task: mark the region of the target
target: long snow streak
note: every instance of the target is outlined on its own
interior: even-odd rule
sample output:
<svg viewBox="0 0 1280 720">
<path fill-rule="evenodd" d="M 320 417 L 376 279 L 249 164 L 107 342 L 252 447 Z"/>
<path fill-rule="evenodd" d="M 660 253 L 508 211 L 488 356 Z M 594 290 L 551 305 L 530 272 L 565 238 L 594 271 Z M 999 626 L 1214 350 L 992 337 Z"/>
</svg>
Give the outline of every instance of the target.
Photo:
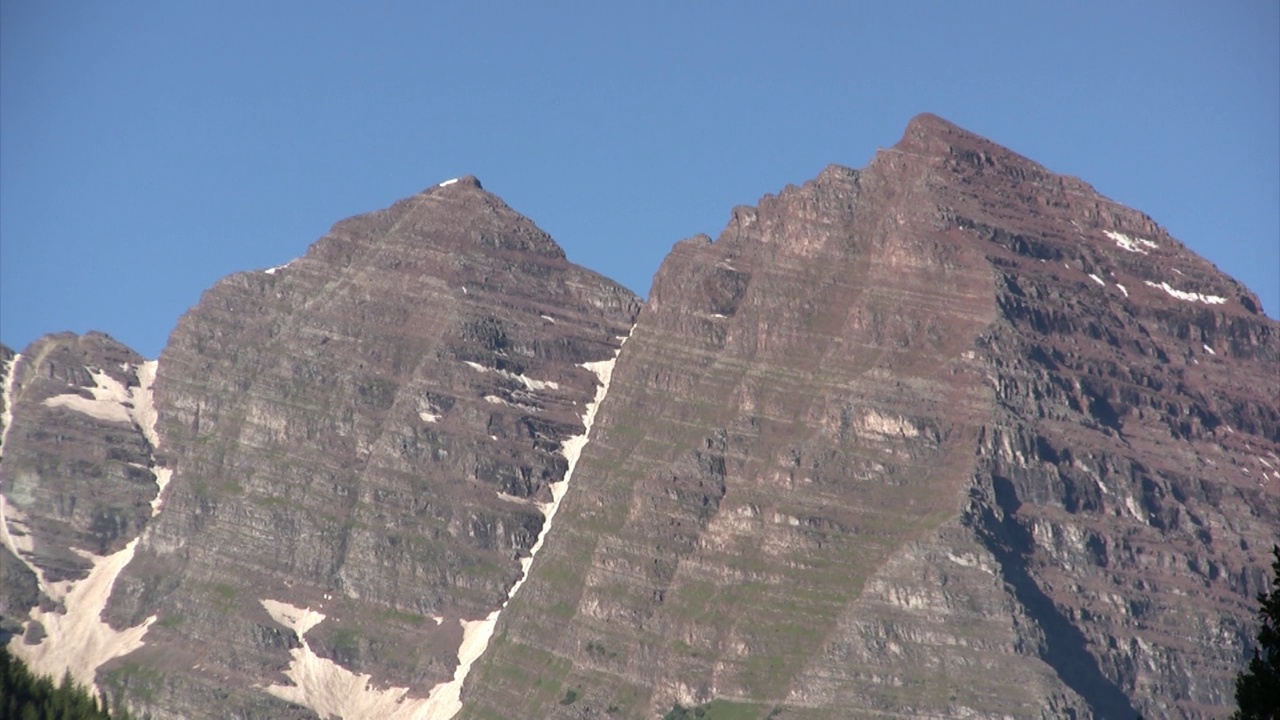
<svg viewBox="0 0 1280 720">
<path fill-rule="evenodd" d="M 139 538 L 135 538 L 122 549 L 105 557 L 77 551 L 92 564 L 87 578 L 71 581 L 47 582 L 42 571 L 17 550 L 33 551 L 29 534 L 20 545 L 9 533 L 9 518 L 4 513 L 16 514 L 0 497 L 0 529 L 6 545 L 33 570 L 43 592 L 63 607 L 65 611 L 32 609 L 27 624 L 33 621 L 43 626 L 46 635 L 40 643 L 30 646 L 17 637 L 10 644 L 11 651 L 20 656 L 36 671 L 58 677 L 68 670 L 77 682 L 93 687 L 97 668 L 110 659 L 124 655 L 142 646 L 142 640 L 155 617 L 151 617 L 138 626 L 117 630 L 102 621 L 101 616 L 119 573 L 133 558 Z M 159 513 L 162 494 L 172 474 L 171 469 L 154 467 L 154 450 L 159 444 L 152 390 L 157 368 L 157 361 L 147 361 L 136 367 L 139 387 L 127 387 L 101 371 L 91 371 L 97 386 L 91 389 L 94 399 L 71 395 L 60 395 L 43 401 L 48 406 L 60 406 L 104 420 L 131 423 L 137 426 L 153 448 L 152 469 L 156 477 L 157 493 L 151 504 L 153 517 Z M 6 388 L 6 402 L 11 396 L 12 376 Z"/>
<path fill-rule="evenodd" d="M 566 492 L 582 450 L 591 439 L 591 427 L 595 422 L 595 412 L 609 392 L 609 380 L 613 380 L 613 366 L 628 339 L 624 338 L 610 359 L 581 364 L 593 373 L 600 383 L 595 388 L 595 395 L 582 414 L 582 433 L 565 439 L 561 446 L 561 453 L 568 462 L 562 482 L 552 484 L 552 501 L 539 506 L 546 519 L 533 546 L 529 548 L 529 556 L 519 562 L 524 571 L 508 593 L 501 607 L 506 607 L 529 576 L 529 571 L 552 526 L 552 521 Z M 453 680 L 435 688 L 430 697 L 433 706 L 426 720 L 447 720 L 462 709 L 462 686 L 475 663 L 488 647 L 502 609 L 492 611 L 485 619 L 462 623 L 463 632 L 462 647 L 458 648 L 458 667 L 453 672 Z"/>
<path fill-rule="evenodd" d="M 590 433 L 598 408 L 608 392 L 615 363 L 622 346 L 629 337 L 630 332 L 609 360 L 583 363 L 582 367 L 593 372 L 598 380 L 595 396 L 586 406 L 582 417 L 584 433 L 567 438 L 561 445 L 561 452 L 567 460 L 567 468 L 562 482 L 551 484 L 552 501 L 539 506 L 545 517 L 542 528 L 527 557 L 521 560 L 522 576 L 512 587 L 503 606 L 479 621 L 463 621 L 464 639 L 459 649 L 458 662 L 453 679 L 433 689 L 429 697 L 423 720 L 449 720 L 461 709 L 460 696 L 463 684 L 473 664 L 486 650 L 502 608 L 506 607 L 527 579 L 534 558 L 542 546 L 550 530 L 553 519 L 566 492 L 582 451 L 590 439 Z"/>
<path fill-rule="evenodd" d="M 4 409 L 0 412 L 0 425 L 4 425 L 0 432 L 0 455 L 2 455 L 5 445 L 5 441 L 9 432 L 13 417 L 12 408 L 16 378 L 16 367 L 21 355 L 16 353 L 13 358 L 5 363 L 5 381 L 2 388 Z"/>
<path fill-rule="evenodd" d="M 42 591 L 48 594 L 41 573 L 27 556 L 33 551 L 31 537 L 26 528 L 25 518 L 21 512 L 15 508 L 8 507 L 4 492 L 12 481 L 7 479 L 0 487 L 0 540 L 6 549 L 34 573 Z M 17 353 L 6 365 L 5 381 L 2 388 L 4 409 L 0 414 L 0 421 L 3 425 L 0 435 L 0 457 L 5 453 L 7 439 L 13 420 L 13 405 L 16 395 L 16 368 L 21 355 Z M 11 525 L 18 531 L 16 535 L 10 532 Z"/>
<path fill-rule="evenodd" d="M 463 638 L 458 650 L 458 662 L 452 679 L 435 687 L 425 699 L 408 698 L 406 688 L 391 687 L 386 689 L 371 688 L 369 675 L 354 673 L 328 659 L 319 657 L 311 650 L 304 637 L 306 631 L 325 618 L 321 613 L 271 600 L 262 600 L 263 605 L 277 622 L 294 630 L 302 647 L 291 650 L 293 660 L 285 673 L 294 685 L 273 685 L 265 689 L 272 695 L 309 707 L 323 716 L 334 715 L 349 718 L 408 720 L 449 720 L 461 709 L 460 691 L 473 665 L 487 649 L 501 611 L 524 583 L 532 564 L 550 529 L 552 520 L 567 489 L 582 451 L 588 441 L 597 410 L 608 392 L 614 365 L 622 345 L 609 360 L 585 363 L 581 366 L 594 373 L 598 381 L 595 396 L 586 406 L 582 417 L 584 432 L 564 440 L 560 450 L 568 462 L 563 481 L 551 485 L 552 501 L 538 505 L 546 518 L 527 558 L 521 560 L 522 576 L 511 588 L 501 608 L 478 620 L 460 620 Z M 551 382 L 530 381 L 522 376 L 514 376 L 532 390 L 556 386 Z M 490 370 L 473 364 L 477 370 Z"/>
</svg>

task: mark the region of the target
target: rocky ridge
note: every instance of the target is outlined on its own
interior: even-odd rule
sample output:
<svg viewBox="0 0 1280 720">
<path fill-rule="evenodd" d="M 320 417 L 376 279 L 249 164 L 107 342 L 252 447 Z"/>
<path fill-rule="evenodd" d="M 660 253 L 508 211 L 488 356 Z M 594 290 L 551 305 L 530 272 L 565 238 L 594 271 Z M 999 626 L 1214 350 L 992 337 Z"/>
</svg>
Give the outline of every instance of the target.
<svg viewBox="0 0 1280 720">
<path fill-rule="evenodd" d="M 1280 346 L 1254 295 L 1178 243 L 1148 217 L 935 116 L 923 115 L 862 171 L 832 165 L 811 181 L 735 210 L 718 240 L 701 236 L 677 243 L 655 278 L 648 302 L 570 262 L 544 232 L 468 178 L 443 183 L 384 210 L 341 222 L 296 262 L 222 280 L 180 321 L 156 367 L 102 335 L 48 337 L 4 361 L 0 622 L 18 653 L 60 664 L 77 647 L 80 674 L 158 717 L 602 717 L 660 717 L 674 702 L 736 717 L 1219 717 L 1230 704 L 1280 515 Z"/>
</svg>

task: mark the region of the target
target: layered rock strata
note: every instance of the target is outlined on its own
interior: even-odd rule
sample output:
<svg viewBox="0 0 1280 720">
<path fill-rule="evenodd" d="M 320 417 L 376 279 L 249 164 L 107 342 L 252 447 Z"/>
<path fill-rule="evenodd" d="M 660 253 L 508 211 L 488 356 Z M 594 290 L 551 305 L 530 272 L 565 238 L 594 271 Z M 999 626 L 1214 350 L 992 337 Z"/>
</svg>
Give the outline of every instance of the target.
<svg viewBox="0 0 1280 720">
<path fill-rule="evenodd" d="M 0 347 L 0 630 L 17 653 L 58 674 L 60 666 L 153 717 L 655 718 L 679 703 L 713 718 L 978 717 L 1223 717 L 1231 708 L 1234 674 L 1244 664 L 1280 518 L 1280 326 L 1262 314 L 1256 296 L 1181 245 L 1150 218 L 934 116 L 923 115 L 862 171 L 832 166 L 811 181 L 734 210 L 723 233 L 679 242 L 658 272 L 645 308 L 627 289 L 571 264 L 548 236 L 470 178 L 448 181 L 378 212 L 343 221 L 293 263 L 223 279 L 178 324 L 157 366 L 100 334 L 48 336 L 17 354 Z"/>
<path fill-rule="evenodd" d="M 163 463 L 174 471 L 162 513 L 146 528 L 133 561 L 118 580 L 105 616 L 115 628 L 138 627 L 154 617 L 141 650 L 97 670 L 100 684 L 157 717 L 304 716 L 334 712 L 329 699 L 293 689 L 302 647 L 329 678 L 351 676 L 343 715 L 381 713 L 391 704 L 418 717 L 428 695 L 453 676 L 465 630 L 503 604 L 544 524 L 544 511 L 569 467 L 561 445 L 583 431 L 583 411 L 597 394 L 598 379 L 583 363 L 612 360 L 633 321 L 640 301 L 617 284 L 570 264 L 552 239 L 469 177 L 443 184 L 380 211 L 341 222 L 302 257 L 280 268 L 234 275 L 220 282 L 180 321 L 162 355 L 155 390 Z M 323 618 L 303 627 L 281 617 Z"/>
<path fill-rule="evenodd" d="M 42 338 L 20 355 L 3 352 L 3 405 L 0 409 L 0 451 L 3 455 L 0 478 L 0 532 L 3 587 L 0 591 L 0 629 L 6 642 L 13 633 L 12 649 L 38 672 L 58 676 L 69 671 L 77 682 L 92 687 L 98 665 L 136 649 L 151 617 L 136 627 L 114 629 L 100 618 L 118 573 L 131 560 L 141 531 L 158 510 L 160 495 L 171 473 L 156 463 L 156 414 L 151 391 L 157 367 L 109 337 L 95 332 L 82 337 L 66 333 Z"/>
<path fill-rule="evenodd" d="M 677 244 L 658 273 L 553 534 L 464 693 L 464 717 L 595 717 L 655 717 L 678 703 L 738 717 L 1217 717 L 1229 708 L 1280 515 L 1280 429 L 1277 324 L 1262 315 L 1256 297 L 1179 244 L 1151 219 L 934 116 L 922 116 L 861 172 L 831 166 L 815 180 L 737 210 L 715 243 L 702 236 Z"/>
</svg>

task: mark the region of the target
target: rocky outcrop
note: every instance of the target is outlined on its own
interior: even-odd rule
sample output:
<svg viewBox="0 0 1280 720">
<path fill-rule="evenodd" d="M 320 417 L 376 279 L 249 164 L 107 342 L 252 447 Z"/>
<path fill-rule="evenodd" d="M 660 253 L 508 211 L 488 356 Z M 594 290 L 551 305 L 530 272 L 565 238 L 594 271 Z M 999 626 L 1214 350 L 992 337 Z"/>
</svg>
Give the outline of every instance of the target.
<svg viewBox="0 0 1280 720">
<path fill-rule="evenodd" d="M 1280 510 L 1276 423 L 1276 323 L 1261 315 L 1257 299 L 1139 214 L 934 116 L 921 116 L 862 172 L 830 167 L 813 181 L 736 210 L 721 237 L 680 242 L 665 261 L 629 344 L 558 526 L 465 693 L 467 717 L 500 717 L 508 707 L 527 717 L 654 717 L 676 704 L 734 708 L 746 717 L 961 716 L 1211 717 L 1228 707 Z"/>
</svg>

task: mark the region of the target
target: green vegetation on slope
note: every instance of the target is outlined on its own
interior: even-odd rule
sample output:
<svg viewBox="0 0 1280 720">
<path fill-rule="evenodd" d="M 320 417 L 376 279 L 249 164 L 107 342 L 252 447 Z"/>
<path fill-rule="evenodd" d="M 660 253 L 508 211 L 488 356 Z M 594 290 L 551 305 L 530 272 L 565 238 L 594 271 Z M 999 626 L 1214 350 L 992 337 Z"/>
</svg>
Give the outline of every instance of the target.
<svg viewBox="0 0 1280 720">
<path fill-rule="evenodd" d="M 753 706 L 742 705 L 731 703 L 721 700 L 716 700 L 709 703 L 689 708 L 675 703 L 669 712 L 663 716 L 663 720 L 756 720 L 760 717 L 758 709 Z M 763 720 L 774 720 L 782 711 L 780 707 L 774 707 Z"/>
</svg>

